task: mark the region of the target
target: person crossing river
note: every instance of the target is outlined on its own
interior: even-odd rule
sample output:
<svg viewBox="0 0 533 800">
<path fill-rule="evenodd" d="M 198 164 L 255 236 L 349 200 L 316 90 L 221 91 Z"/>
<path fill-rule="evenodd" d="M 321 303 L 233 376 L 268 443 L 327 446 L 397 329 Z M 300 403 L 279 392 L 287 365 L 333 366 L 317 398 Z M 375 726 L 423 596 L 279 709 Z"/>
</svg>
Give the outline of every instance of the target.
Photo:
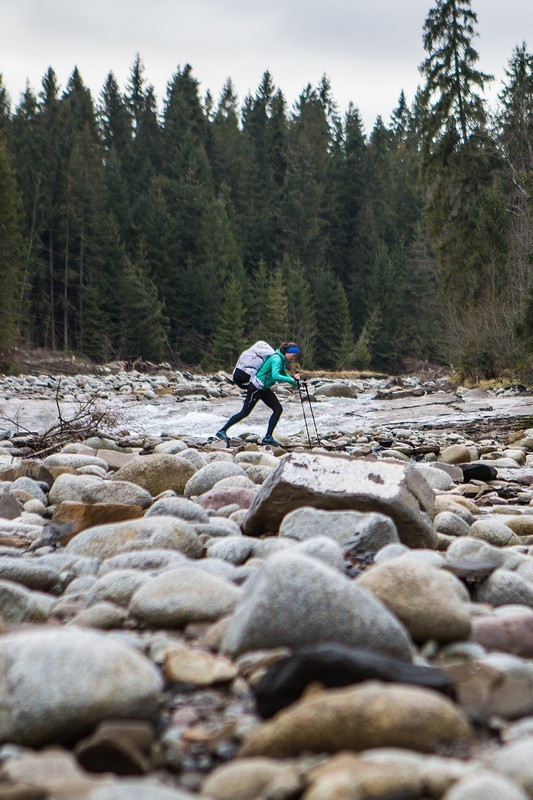
<svg viewBox="0 0 533 800">
<path fill-rule="evenodd" d="M 291 375 L 288 370 L 290 362 L 296 358 L 299 352 L 298 345 L 293 342 L 285 342 L 270 356 L 263 363 L 251 378 L 241 410 L 231 417 L 228 421 L 216 434 L 219 439 L 228 440 L 227 430 L 250 414 L 259 400 L 266 404 L 272 411 L 265 436 L 262 440 L 262 444 L 269 445 L 280 445 L 273 437 L 273 433 L 282 413 L 282 406 L 272 388 L 276 382 L 284 382 L 296 387 L 300 378 L 299 372 Z"/>
</svg>

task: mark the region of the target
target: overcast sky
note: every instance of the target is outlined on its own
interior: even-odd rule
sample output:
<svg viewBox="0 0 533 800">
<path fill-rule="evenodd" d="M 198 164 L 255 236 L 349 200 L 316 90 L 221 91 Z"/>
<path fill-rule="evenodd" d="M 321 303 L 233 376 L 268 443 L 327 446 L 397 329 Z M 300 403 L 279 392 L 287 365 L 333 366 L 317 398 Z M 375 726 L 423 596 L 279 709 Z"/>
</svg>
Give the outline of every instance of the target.
<svg viewBox="0 0 533 800">
<path fill-rule="evenodd" d="M 234 0 L 0 0 L 1 22 L 0 74 L 15 106 L 27 82 L 38 92 L 46 68 L 53 66 L 62 90 L 75 65 L 96 99 L 110 70 L 124 90 L 135 55 L 139 53 L 145 67 L 145 79 L 153 85 L 161 108 L 168 80 L 178 67 L 190 62 L 203 94 L 209 89 L 216 100 L 226 79 L 231 76 L 241 102 L 248 93 L 254 94 L 266 69 L 291 105 L 308 82 L 316 86 L 324 72 L 330 79 L 334 98 L 343 113 L 351 100 L 361 113 L 368 133 L 379 114 L 387 122 L 403 88 L 410 103 L 420 81 L 418 67 L 423 58 L 422 27 L 434 0 Z M 525 40 L 530 52 L 533 46 L 533 0 L 473 0 L 472 7 L 478 16 L 476 47 L 480 56 L 479 67 L 497 77 L 489 98 L 495 98 L 514 47 Z"/>
</svg>

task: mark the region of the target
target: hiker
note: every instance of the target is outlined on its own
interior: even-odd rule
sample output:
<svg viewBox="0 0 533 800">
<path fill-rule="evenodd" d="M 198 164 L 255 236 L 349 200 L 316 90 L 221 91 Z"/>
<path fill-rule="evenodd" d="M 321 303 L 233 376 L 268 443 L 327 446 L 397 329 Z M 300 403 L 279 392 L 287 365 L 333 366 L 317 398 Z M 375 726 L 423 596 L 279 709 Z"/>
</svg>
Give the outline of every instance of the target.
<svg viewBox="0 0 533 800">
<path fill-rule="evenodd" d="M 276 395 L 272 390 L 272 386 L 277 382 L 285 382 L 297 387 L 300 377 L 298 373 L 291 377 L 288 371 L 288 364 L 295 359 L 299 352 L 298 345 L 293 342 L 285 342 L 273 354 L 269 356 L 251 377 L 247 389 L 247 393 L 241 410 L 230 418 L 227 423 L 215 434 L 220 439 L 228 441 L 227 430 L 232 426 L 249 415 L 259 400 L 266 404 L 272 411 L 265 436 L 262 440 L 262 444 L 269 445 L 280 445 L 273 437 L 273 433 L 282 413 L 282 406 Z"/>
</svg>

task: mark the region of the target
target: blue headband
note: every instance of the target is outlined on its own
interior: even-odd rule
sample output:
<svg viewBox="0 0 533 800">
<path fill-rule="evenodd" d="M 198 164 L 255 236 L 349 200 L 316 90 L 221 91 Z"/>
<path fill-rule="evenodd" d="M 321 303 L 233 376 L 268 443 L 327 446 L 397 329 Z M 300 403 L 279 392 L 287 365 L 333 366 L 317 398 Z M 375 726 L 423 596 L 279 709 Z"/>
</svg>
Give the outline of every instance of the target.
<svg viewBox="0 0 533 800">
<path fill-rule="evenodd" d="M 286 349 L 286 353 L 294 354 L 298 354 L 299 353 L 299 349 L 298 346 L 294 345 L 295 346 L 291 346 Z"/>
</svg>

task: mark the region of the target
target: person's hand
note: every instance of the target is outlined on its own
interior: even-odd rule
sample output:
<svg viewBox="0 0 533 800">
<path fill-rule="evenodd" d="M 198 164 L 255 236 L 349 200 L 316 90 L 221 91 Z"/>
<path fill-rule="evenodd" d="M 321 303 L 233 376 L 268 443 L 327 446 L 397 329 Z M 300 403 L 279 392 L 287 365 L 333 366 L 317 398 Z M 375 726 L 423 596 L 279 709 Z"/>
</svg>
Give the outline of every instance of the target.
<svg viewBox="0 0 533 800">
<path fill-rule="evenodd" d="M 295 380 L 300 381 L 300 374 L 299 372 L 295 372 L 293 376 Z"/>
</svg>

